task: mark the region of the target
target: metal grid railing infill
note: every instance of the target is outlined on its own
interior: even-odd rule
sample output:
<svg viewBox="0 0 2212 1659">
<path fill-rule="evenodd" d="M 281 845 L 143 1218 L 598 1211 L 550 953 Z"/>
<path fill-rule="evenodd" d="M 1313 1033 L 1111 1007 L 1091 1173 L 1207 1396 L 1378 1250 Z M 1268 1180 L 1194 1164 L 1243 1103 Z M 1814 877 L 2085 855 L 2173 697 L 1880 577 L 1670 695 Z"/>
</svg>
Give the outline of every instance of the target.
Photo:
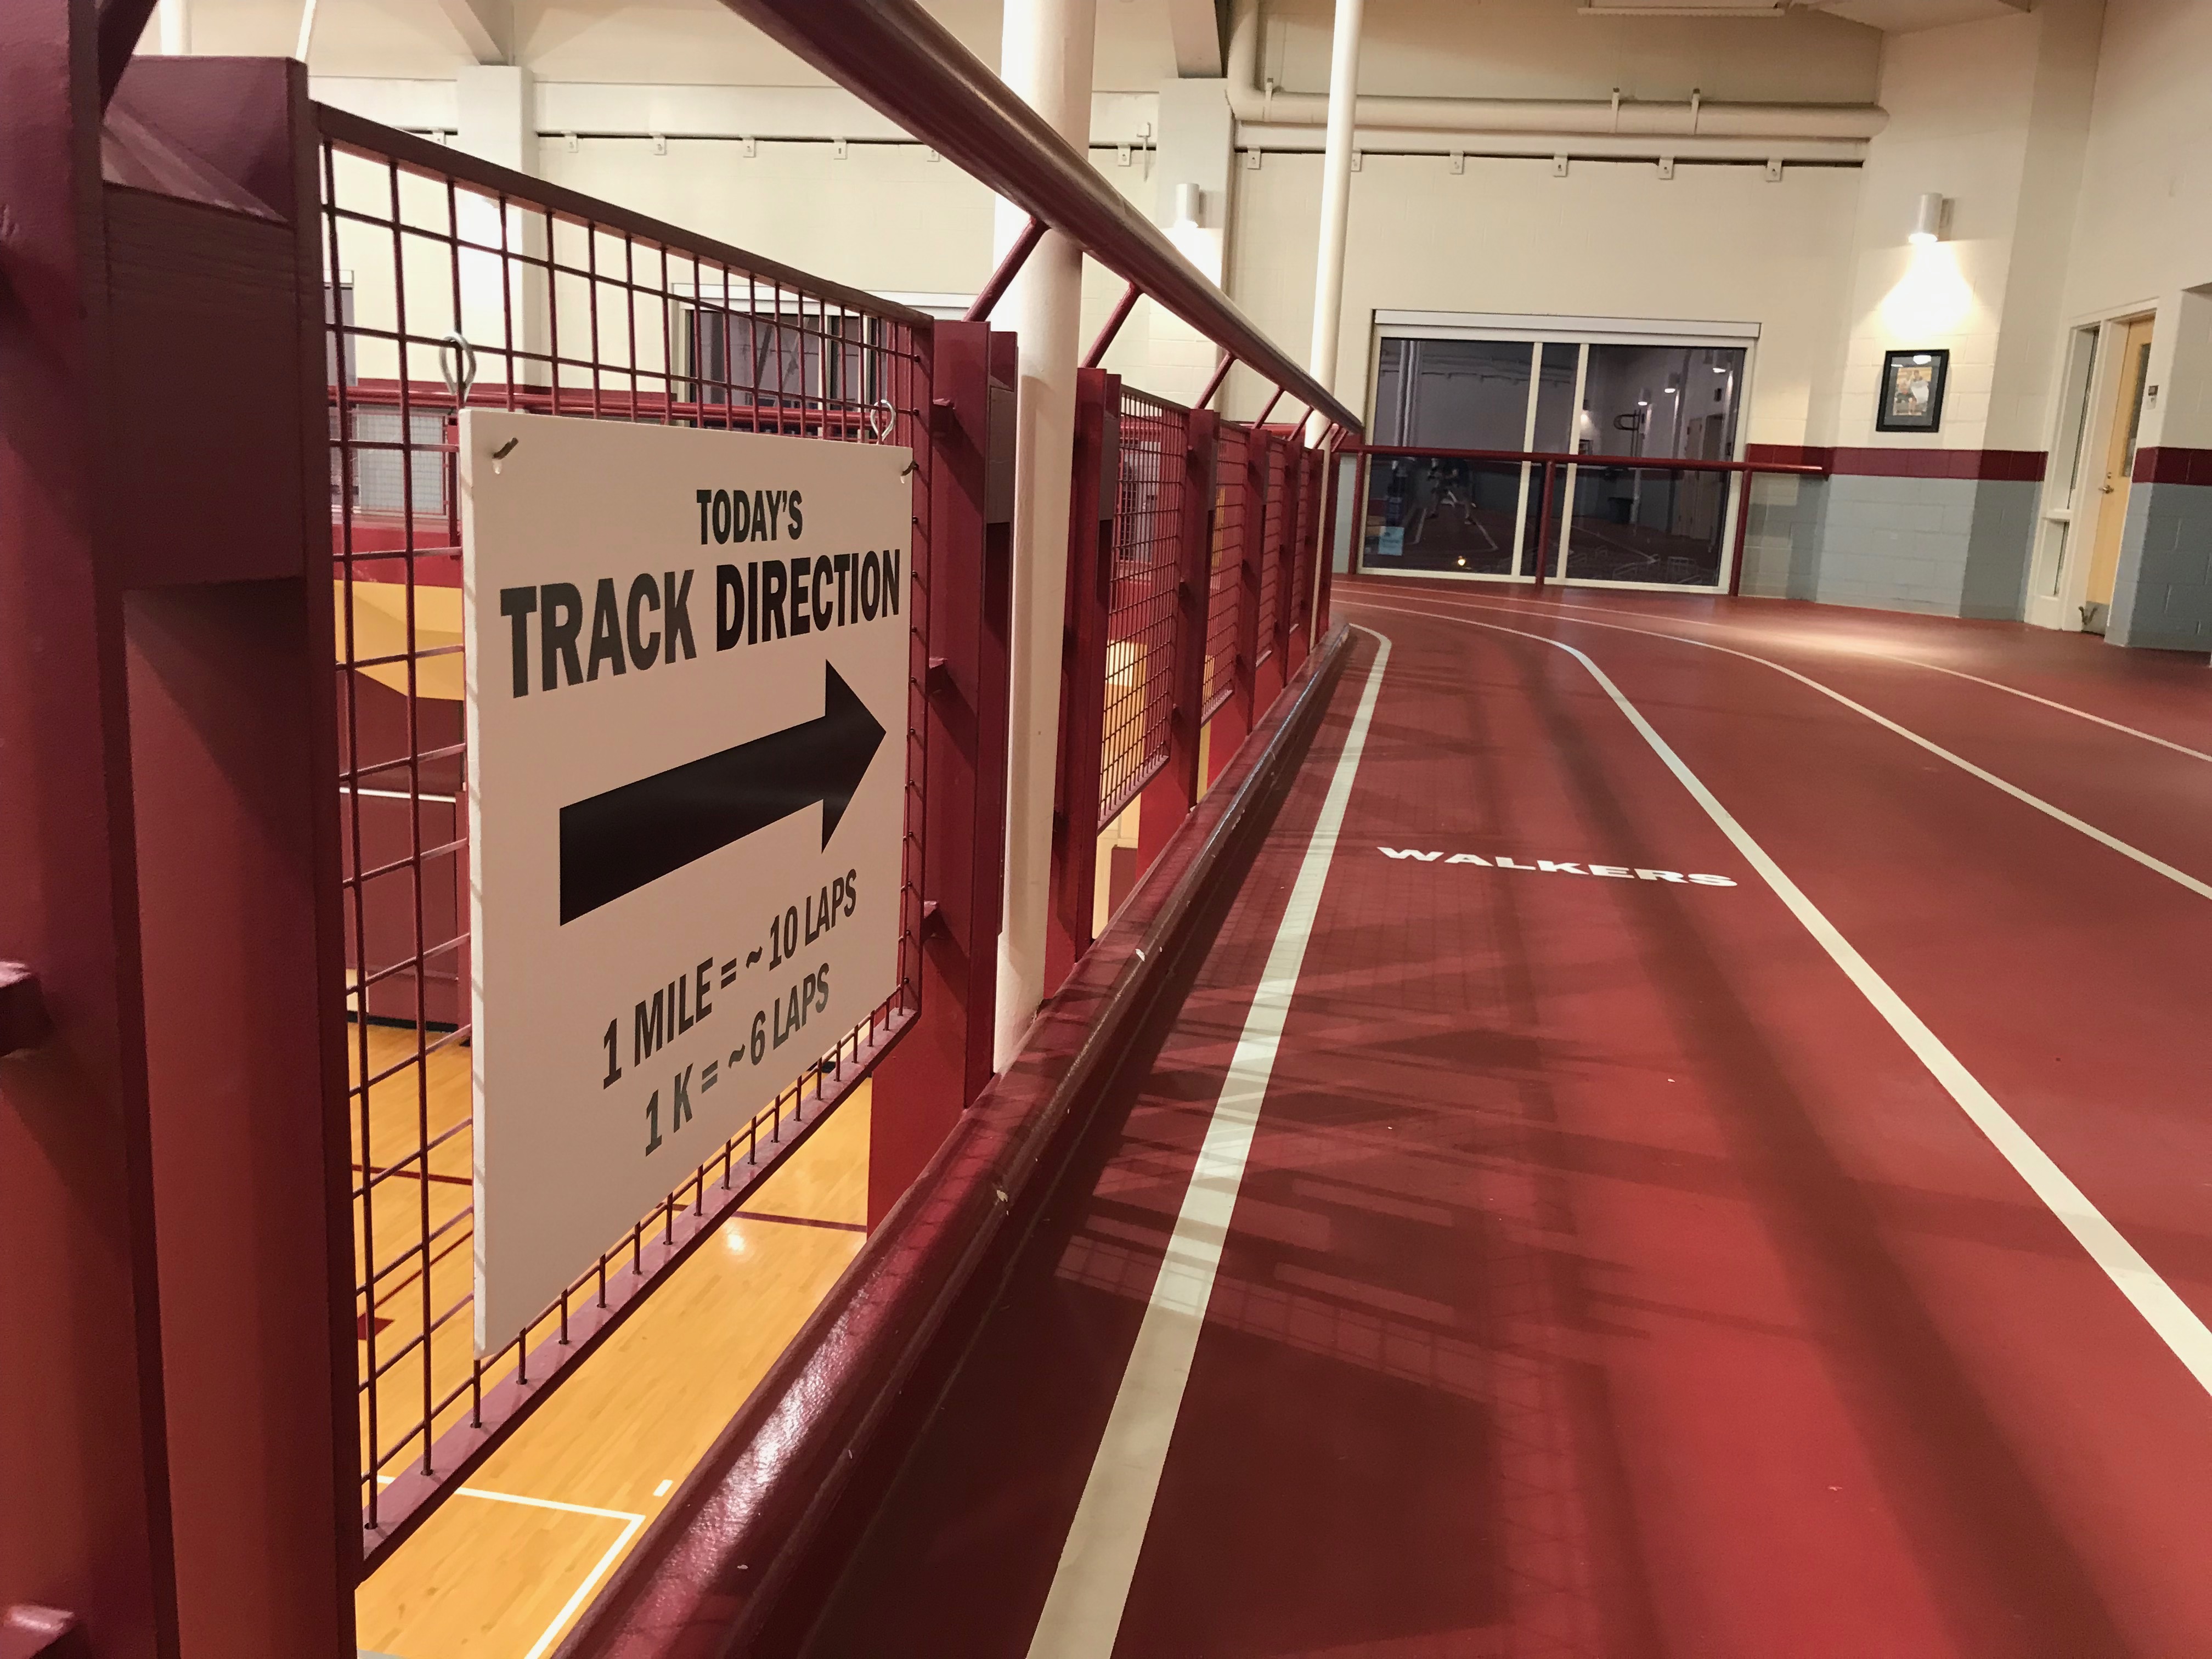
<svg viewBox="0 0 2212 1659">
<path fill-rule="evenodd" d="M 1201 717 L 1208 720 L 1234 695 L 1246 507 L 1248 444 L 1244 432 L 1224 422 L 1220 428 L 1217 453 L 1215 483 L 1216 507 L 1211 555 Z"/>
<path fill-rule="evenodd" d="M 1121 394 L 1118 482 L 1108 599 L 1106 665 L 1099 820 L 1101 830 L 1116 819 L 1168 760 L 1174 696 L 1173 660 L 1176 646 L 1177 562 L 1184 501 L 1184 451 L 1188 438 L 1188 412 L 1178 406 L 1123 387 Z"/>
<path fill-rule="evenodd" d="M 1274 653 L 1282 600 L 1281 585 L 1284 540 L 1287 529 L 1285 489 L 1287 446 L 1279 437 L 1255 434 L 1255 441 L 1264 443 L 1264 493 L 1260 580 L 1255 667 L 1269 660 Z"/>
<path fill-rule="evenodd" d="M 364 1559 L 372 1567 L 684 1251 L 772 1166 L 793 1131 L 842 1100 L 914 1009 L 919 918 L 919 785 L 929 592 L 927 318 L 319 106 L 325 268 L 343 872 Z M 603 1253 L 595 1267 L 523 1328 L 474 1351 L 467 823 L 459 522 L 455 478 L 457 415 L 462 405 L 912 447 L 915 456 L 900 987 Z"/>
</svg>

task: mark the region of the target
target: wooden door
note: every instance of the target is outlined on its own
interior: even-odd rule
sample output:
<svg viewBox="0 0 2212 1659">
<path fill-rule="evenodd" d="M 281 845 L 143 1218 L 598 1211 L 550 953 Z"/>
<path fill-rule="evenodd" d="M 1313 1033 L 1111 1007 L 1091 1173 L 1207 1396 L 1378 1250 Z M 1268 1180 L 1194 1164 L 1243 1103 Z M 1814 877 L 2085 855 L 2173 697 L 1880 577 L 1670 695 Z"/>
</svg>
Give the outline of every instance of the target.
<svg viewBox="0 0 2212 1659">
<path fill-rule="evenodd" d="M 2085 598 L 2094 605 L 2109 605 L 2112 597 L 2140 422 L 2152 339 L 2152 318 L 2145 317 L 2125 322 L 2112 417 L 2108 424 L 2105 470 L 2095 520 L 2094 541 Z"/>
</svg>

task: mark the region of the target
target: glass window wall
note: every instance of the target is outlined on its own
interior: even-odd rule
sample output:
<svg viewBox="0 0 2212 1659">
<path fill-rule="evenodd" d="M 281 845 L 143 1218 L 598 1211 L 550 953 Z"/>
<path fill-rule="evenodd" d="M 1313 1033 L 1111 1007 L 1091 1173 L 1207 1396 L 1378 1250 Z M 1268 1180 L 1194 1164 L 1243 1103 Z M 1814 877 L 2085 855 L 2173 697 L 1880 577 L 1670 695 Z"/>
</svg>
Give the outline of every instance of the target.
<svg viewBox="0 0 2212 1659">
<path fill-rule="evenodd" d="M 1379 340 L 1371 441 L 1377 449 L 1413 452 L 1370 458 L 1361 562 L 1367 569 L 1529 580 L 1538 574 L 1571 580 L 1713 588 L 1723 582 L 1738 495 L 1735 475 L 1667 463 L 1734 460 L 1748 353 L 1745 346 L 1662 341 L 1385 337 Z M 1467 452 L 1584 456 L 1589 459 L 1547 464 L 1493 459 Z"/>
</svg>

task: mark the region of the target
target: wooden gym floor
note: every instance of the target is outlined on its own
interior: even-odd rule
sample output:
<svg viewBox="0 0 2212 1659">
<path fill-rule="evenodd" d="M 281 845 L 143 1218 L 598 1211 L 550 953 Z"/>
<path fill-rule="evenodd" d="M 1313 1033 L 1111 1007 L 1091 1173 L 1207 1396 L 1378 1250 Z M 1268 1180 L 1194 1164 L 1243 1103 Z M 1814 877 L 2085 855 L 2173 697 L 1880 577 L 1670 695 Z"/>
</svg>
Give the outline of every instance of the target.
<svg viewBox="0 0 2212 1659">
<path fill-rule="evenodd" d="M 357 1592 L 358 1641 L 364 1654 L 398 1659 L 543 1659 L 860 1249 L 865 1235 L 870 1091 L 866 1085 L 676 1273 Z M 370 1142 L 383 1158 L 414 1145 L 422 1121 L 435 1133 L 469 1116 L 468 1051 L 454 1044 L 431 1054 L 419 1094 L 410 1068 L 373 1091 Z M 432 1154 L 432 1182 L 385 1182 L 374 1220 L 410 1231 L 426 1204 L 434 1229 L 466 1206 L 471 1154 L 465 1129 Z M 444 1308 L 466 1290 L 471 1267 L 465 1225 L 441 1237 L 428 1299 L 411 1286 L 383 1287 L 379 1346 L 387 1355 L 419 1329 L 423 1304 Z M 369 1065 L 380 1072 L 413 1050 L 413 1031 L 369 1028 Z M 396 1413 L 400 1373 L 419 1389 L 419 1373 L 401 1366 L 386 1383 L 386 1403 Z M 466 1367 L 465 1335 L 441 1369 Z"/>
</svg>

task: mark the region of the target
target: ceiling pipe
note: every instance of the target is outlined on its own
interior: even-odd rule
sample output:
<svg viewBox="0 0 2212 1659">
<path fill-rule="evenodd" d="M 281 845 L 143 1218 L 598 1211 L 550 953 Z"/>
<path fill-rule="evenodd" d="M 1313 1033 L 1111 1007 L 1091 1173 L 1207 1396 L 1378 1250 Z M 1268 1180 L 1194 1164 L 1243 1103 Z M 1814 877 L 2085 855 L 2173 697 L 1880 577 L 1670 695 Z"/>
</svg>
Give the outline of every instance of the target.
<svg viewBox="0 0 2212 1659">
<path fill-rule="evenodd" d="M 1469 133 L 1532 133 L 1557 137 L 1632 135 L 1688 138 L 1739 138 L 1863 141 L 1878 134 L 1887 123 L 1887 111 L 1871 105 L 1727 103 L 1696 98 L 1681 103 L 1629 100 L 1617 95 L 1607 100 L 1535 100 L 1363 95 L 1357 100 L 1356 124 L 1360 130 Z M 1227 61 L 1227 95 L 1237 120 L 1255 125 L 1321 126 L 1326 124 L 1328 101 L 1326 94 L 1288 92 L 1267 87 L 1259 75 L 1262 14 L 1261 0 L 1237 0 Z"/>
</svg>

